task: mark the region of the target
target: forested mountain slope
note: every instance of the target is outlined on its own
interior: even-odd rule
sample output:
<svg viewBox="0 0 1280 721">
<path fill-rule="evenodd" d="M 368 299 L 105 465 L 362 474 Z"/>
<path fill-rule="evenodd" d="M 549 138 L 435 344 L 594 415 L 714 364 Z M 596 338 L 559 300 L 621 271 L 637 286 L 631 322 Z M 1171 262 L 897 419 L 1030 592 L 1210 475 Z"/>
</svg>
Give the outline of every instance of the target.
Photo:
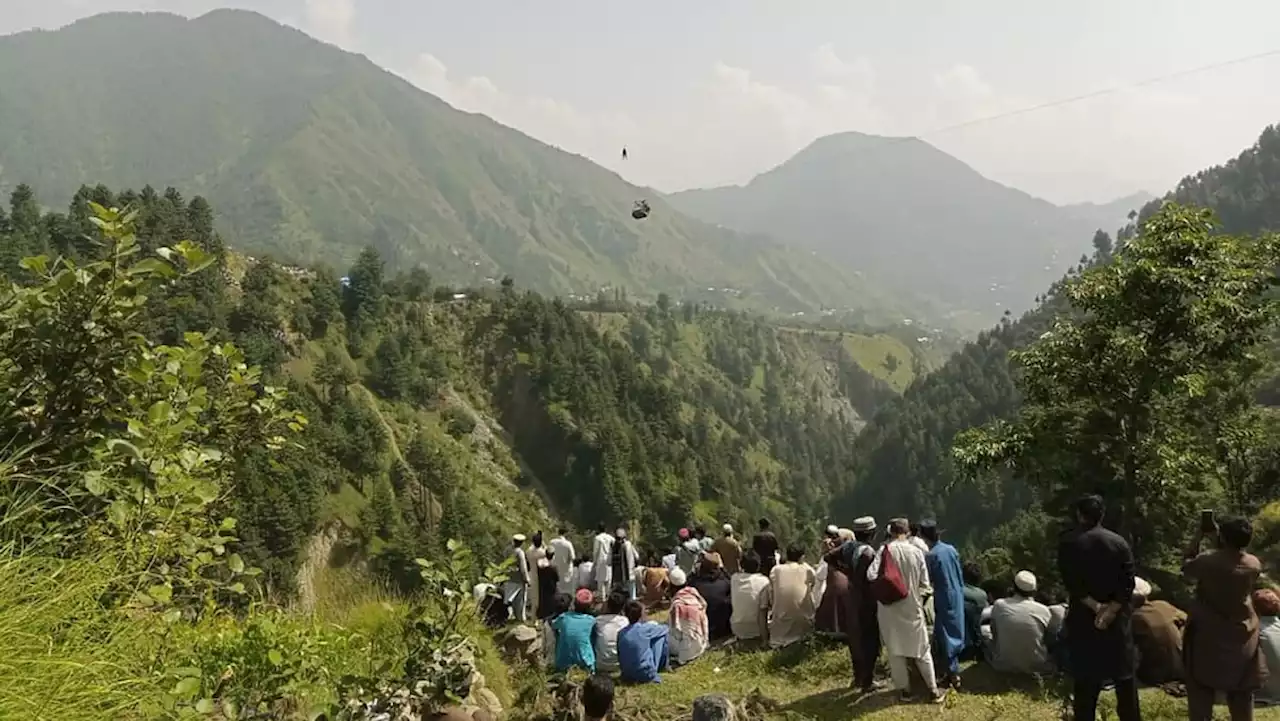
<svg viewBox="0 0 1280 721">
<path fill-rule="evenodd" d="M 1004 495 L 995 498 L 958 483 L 950 450 L 958 432 L 1014 415 L 1019 401 L 1007 352 L 1026 345 L 1047 330 L 1065 306 L 1054 287 L 1044 296 L 1042 304 L 1019 319 L 1005 321 L 953 356 L 944 366 L 914 384 L 878 414 L 861 433 L 854 444 L 855 468 L 850 486 L 838 493 L 834 505 L 836 512 L 938 514 L 956 538 L 972 537 L 1010 519 L 1027 502 L 1016 483 L 1006 486 Z M 1265 129 L 1257 144 L 1226 164 L 1184 179 L 1166 198 L 1203 205 L 1218 212 L 1225 232 L 1252 234 L 1280 229 L 1280 133 L 1275 126 Z M 1110 253 L 1111 237 L 1095 236 L 1094 263 Z M 1152 216 L 1164 199 L 1151 201 L 1141 212 L 1142 219 Z M 1131 226 L 1120 233 L 1122 239 L 1135 231 Z"/>
<path fill-rule="evenodd" d="M 247 557 L 266 570 L 272 587 L 288 591 L 308 536 L 320 527 L 339 523 L 353 549 L 394 578 L 409 572 L 408 561 L 455 537 L 488 554 L 498 554 L 511 531 L 550 530 L 562 521 L 584 529 L 599 523 L 629 524 L 644 542 L 667 542 L 681 526 L 730 520 L 745 527 L 761 514 L 771 517 L 785 533 L 809 532 L 830 501 L 831 490 L 852 462 L 851 442 L 862 422 L 897 394 L 858 362 L 849 350 L 858 334 L 778 328 L 757 316 L 672 302 L 664 295 L 647 307 L 605 295 L 590 303 L 570 304 L 516 288 L 508 278 L 497 288 L 462 290 L 436 286 L 423 270 L 392 276 L 372 247 L 362 252 L 345 286 L 333 275 L 230 254 L 212 226 L 212 209 L 200 197 L 188 202 L 176 190 L 115 193 L 104 187 L 80 189 L 66 213 L 42 213 L 31 189 L 21 185 L 0 217 L 0 274 L 24 283 L 32 276 L 14 258 L 42 254 L 91 259 L 97 252 L 89 204 L 136 208 L 143 252 L 187 238 L 218 259 L 213 268 L 181 280 L 150 301 L 141 331 L 158 340 L 176 343 L 187 330 L 209 331 L 233 339 L 264 372 L 265 382 L 288 388 L 291 403 L 309 419 L 296 448 L 250 452 L 239 461 L 233 498 Z"/>
<path fill-rule="evenodd" d="M 1087 240 L 1098 226 L 1089 214 L 1070 211 L 987 179 L 962 162 L 918 139 L 881 137 L 850 132 L 820 138 L 781 165 L 752 179 L 747 185 L 687 191 L 670 196 L 671 203 L 695 216 L 738 229 L 765 232 L 843 260 L 870 277 L 883 277 L 907 291 L 942 300 L 950 308 L 973 312 L 984 325 L 1007 309 L 1020 312 L 1087 249 Z"/>
<path fill-rule="evenodd" d="M 222 10 L 191 20 L 168 14 L 106 14 L 51 32 L 33 31 L 0 38 L 0 188 L 7 192 L 25 181 L 50 198 L 69 197 L 82 184 L 118 187 L 170 186 L 207 197 L 217 210 L 216 223 L 239 249 L 298 263 L 347 267 L 371 243 L 395 270 L 425 264 L 435 276 L 460 285 L 480 285 L 508 275 L 539 292 L 593 296 L 601 286 L 626 287 L 634 297 L 652 299 L 658 292 L 725 305 L 802 311 L 823 305 L 883 309 L 882 318 L 901 318 L 887 297 L 828 259 L 692 219 L 675 211 L 659 197 L 578 156 L 553 148 L 481 115 L 461 112 L 368 61 L 254 13 Z M 642 223 L 631 219 L 632 203 L 649 196 L 654 213 Z"/>
</svg>

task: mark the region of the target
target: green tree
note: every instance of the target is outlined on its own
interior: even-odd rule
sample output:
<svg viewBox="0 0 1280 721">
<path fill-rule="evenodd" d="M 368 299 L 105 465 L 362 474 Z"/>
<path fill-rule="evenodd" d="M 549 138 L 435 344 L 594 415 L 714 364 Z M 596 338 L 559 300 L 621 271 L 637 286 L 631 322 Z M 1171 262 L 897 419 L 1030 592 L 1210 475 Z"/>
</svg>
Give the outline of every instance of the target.
<svg viewBox="0 0 1280 721">
<path fill-rule="evenodd" d="M 1277 302 L 1269 293 L 1280 258 L 1280 244 L 1274 236 L 1255 240 L 1212 235 L 1212 212 L 1168 204 L 1128 243 L 1116 251 L 1113 262 L 1090 268 L 1065 287 L 1072 311 L 1026 350 L 1012 353 L 1022 372 L 1018 385 L 1025 400 L 1015 420 L 969 431 L 957 438 L 954 457 L 971 476 L 1000 465 L 1033 485 L 1051 512 L 1063 513 L 1071 499 L 1085 492 L 1099 492 L 1109 501 L 1109 524 L 1132 540 L 1139 559 L 1155 566 L 1176 547 L 1197 507 L 1229 497 L 1232 480 L 1226 467 L 1242 425 L 1252 422 L 1252 394 L 1266 367 L 1262 350 L 1277 322 Z"/>
</svg>

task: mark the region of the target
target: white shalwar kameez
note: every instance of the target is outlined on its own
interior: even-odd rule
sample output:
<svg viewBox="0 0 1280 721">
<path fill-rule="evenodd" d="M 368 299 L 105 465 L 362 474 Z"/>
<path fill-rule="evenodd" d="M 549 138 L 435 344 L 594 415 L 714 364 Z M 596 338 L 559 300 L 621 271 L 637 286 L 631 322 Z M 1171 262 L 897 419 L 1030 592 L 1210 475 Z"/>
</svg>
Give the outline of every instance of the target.
<svg viewBox="0 0 1280 721">
<path fill-rule="evenodd" d="M 910 691 L 909 659 L 913 660 L 930 692 L 937 693 L 928 627 L 923 606 L 925 595 L 931 590 L 925 560 L 925 554 L 909 540 L 898 540 L 889 543 L 877 554 L 868 570 L 868 579 L 873 581 L 879 577 L 883 553 L 890 553 L 900 572 L 908 593 L 906 597 L 890 605 L 879 604 L 877 616 L 882 640 L 889 658 L 891 674 L 895 687 L 901 691 Z"/>
<path fill-rule="evenodd" d="M 596 593 L 602 597 L 607 597 L 611 588 L 612 576 L 611 558 L 613 546 L 615 540 L 612 534 L 601 532 L 594 537 L 592 559 L 596 585 Z"/>
</svg>

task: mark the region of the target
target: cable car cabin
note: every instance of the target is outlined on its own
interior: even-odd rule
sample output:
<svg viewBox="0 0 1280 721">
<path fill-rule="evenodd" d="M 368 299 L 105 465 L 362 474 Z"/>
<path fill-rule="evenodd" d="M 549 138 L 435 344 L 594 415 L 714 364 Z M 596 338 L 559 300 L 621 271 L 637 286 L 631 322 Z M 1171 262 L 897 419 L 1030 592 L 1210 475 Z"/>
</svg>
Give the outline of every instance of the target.
<svg viewBox="0 0 1280 721">
<path fill-rule="evenodd" d="M 639 220 L 644 219 L 649 215 L 650 209 L 646 201 L 637 201 L 633 209 L 632 214 L 633 219 Z"/>
</svg>

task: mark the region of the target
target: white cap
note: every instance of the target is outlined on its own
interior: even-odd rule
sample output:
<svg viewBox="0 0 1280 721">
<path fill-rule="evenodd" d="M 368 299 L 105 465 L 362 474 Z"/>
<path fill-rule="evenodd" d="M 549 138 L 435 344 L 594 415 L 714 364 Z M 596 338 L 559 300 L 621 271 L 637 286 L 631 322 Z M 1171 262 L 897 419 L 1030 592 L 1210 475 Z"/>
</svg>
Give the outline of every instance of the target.
<svg viewBox="0 0 1280 721">
<path fill-rule="evenodd" d="M 725 523 L 722 527 L 723 533 L 729 534 L 733 532 L 733 528 L 731 524 Z"/>
<path fill-rule="evenodd" d="M 1152 586 L 1144 579 L 1138 577 L 1135 578 L 1133 595 L 1145 598 L 1149 597 L 1152 592 Z"/>
<path fill-rule="evenodd" d="M 687 580 L 684 570 L 678 567 L 671 570 L 668 575 L 670 581 L 673 586 L 684 586 Z"/>
<path fill-rule="evenodd" d="M 826 534 L 830 536 L 838 535 L 839 530 L 837 526 L 833 524 L 826 526 Z"/>
<path fill-rule="evenodd" d="M 522 543 L 527 540 L 524 534 L 517 533 L 512 536 L 512 540 L 515 542 Z"/>
<path fill-rule="evenodd" d="M 1017 589 L 1024 593 L 1034 593 L 1037 588 L 1037 580 L 1035 575 L 1029 571 L 1024 570 L 1017 573 L 1014 578 L 1014 584 Z"/>
</svg>

